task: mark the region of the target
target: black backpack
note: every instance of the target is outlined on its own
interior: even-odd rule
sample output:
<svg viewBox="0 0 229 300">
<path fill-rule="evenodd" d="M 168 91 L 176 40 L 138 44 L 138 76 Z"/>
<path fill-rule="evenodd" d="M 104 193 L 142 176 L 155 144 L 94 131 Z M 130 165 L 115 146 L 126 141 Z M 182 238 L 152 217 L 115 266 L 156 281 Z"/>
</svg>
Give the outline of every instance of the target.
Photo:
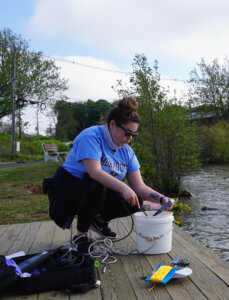
<svg viewBox="0 0 229 300">
<path fill-rule="evenodd" d="M 96 287 L 95 281 L 96 275 L 94 262 L 90 257 L 70 248 L 65 249 L 61 247 L 53 250 L 48 250 L 41 253 L 28 255 L 14 258 L 12 264 L 16 263 L 16 266 L 22 267 L 24 273 L 30 270 L 31 277 L 21 277 L 16 270 L 14 266 L 10 265 L 8 260 L 4 256 L 0 256 L 0 290 L 1 294 L 10 290 L 20 291 L 26 293 L 36 293 L 51 290 L 62 290 L 66 293 L 84 293 L 93 288 Z M 31 269 L 31 264 L 32 266 L 32 272 Z"/>
</svg>

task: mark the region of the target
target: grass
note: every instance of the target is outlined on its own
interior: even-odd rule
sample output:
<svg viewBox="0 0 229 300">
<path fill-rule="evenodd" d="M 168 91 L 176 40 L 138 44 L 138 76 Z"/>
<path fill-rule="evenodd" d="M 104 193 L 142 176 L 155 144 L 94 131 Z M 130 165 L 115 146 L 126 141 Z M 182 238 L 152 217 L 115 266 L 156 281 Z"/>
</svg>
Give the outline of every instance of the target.
<svg viewBox="0 0 229 300">
<path fill-rule="evenodd" d="M 23 161 L 29 162 L 30 161 L 39 161 L 44 160 L 44 154 L 29 155 L 17 153 L 13 155 L 13 157 L 12 158 L 10 152 L 8 153 L 1 153 L 0 151 L 0 163 L 15 163 Z"/>
<path fill-rule="evenodd" d="M 34 222 L 39 221 L 50 220 L 48 209 L 49 205 L 48 196 L 43 194 L 42 189 L 42 181 L 44 177 L 52 177 L 60 163 L 43 163 L 41 164 L 20 166 L 0 169 L 0 225 L 7 224 L 12 224 Z M 181 226 L 182 219 L 178 219 L 178 213 L 181 211 L 188 211 L 189 207 L 185 204 L 178 204 L 180 203 L 174 205 L 174 215 L 177 225 Z"/>
<path fill-rule="evenodd" d="M 54 174 L 59 164 L 57 163 L 48 163 L 44 164 L 28 165 L 0 169 L 0 224 L 8 224 L 32 222 L 45 220 L 49 220 L 50 218 L 48 214 L 48 197 L 42 193 L 42 181 L 44 177 L 52 177 Z"/>
<path fill-rule="evenodd" d="M 69 147 L 64 144 L 61 141 L 53 139 L 52 137 L 40 136 L 42 135 L 34 136 L 28 136 L 30 135 L 25 136 L 21 139 L 18 138 L 18 134 L 16 131 L 15 136 L 15 141 L 20 141 L 20 152 L 18 152 L 14 153 L 13 157 L 11 157 L 11 135 L 5 132 L 0 132 L 0 141 L 1 139 L 0 148 L 0 163 L 5 162 L 9 162 L 30 161 L 43 160 L 44 158 L 44 153 L 42 148 L 41 143 L 56 143 L 60 152 L 65 151 L 69 151 Z"/>
</svg>

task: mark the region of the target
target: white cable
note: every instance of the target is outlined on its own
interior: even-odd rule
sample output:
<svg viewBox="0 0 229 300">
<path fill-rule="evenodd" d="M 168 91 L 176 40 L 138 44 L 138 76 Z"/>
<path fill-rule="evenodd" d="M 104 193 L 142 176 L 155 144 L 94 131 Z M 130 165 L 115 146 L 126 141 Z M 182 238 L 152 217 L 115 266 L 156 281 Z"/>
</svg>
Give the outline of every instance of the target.
<svg viewBox="0 0 229 300">
<path fill-rule="evenodd" d="M 115 247 L 112 240 L 108 238 L 104 238 L 106 239 L 99 239 L 92 243 L 89 247 L 88 251 L 89 255 L 93 258 L 100 259 L 103 264 L 109 264 L 113 263 L 117 261 L 117 258 L 111 255 L 112 254 L 124 255 L 128 255 L 132 253 L 132 252 L 129 246 L 125 247 Z"/>
<path fill-rule="evenodd" d="M 171 230 L 165 234 L 158 236 L 149 236 L 138 233 L 134 230 L 136 234 L 150 242 L 154 242 L 148 248 L 143 251 L 139 252 L 138 249 L 130 250 L 132 249 L 128 246 L 122 247 L 115 247 L 113 243 L 113 240 L 108 238 L 100 239 L 102 238 L 96 239 L 91 239 L 95 241 L 91 243 L 88 249 L 88 253 L 91 258 L 94 259 L 98 259 L 100 260 L 102 264 L 110 264 L 114 263 L 118 260 L 117 259 L 113 254 L 122 255 L 127 256 L 125 255 L 134 254 L 143 254 L 151 249 L 159 240 L 161 238 L 167 235 Z M 82 237 L 82 235 L 80 236 L 74 240 L 74 244 L 77 244 L 76 241 Z"/>
<path fill-rule="evenodd" d="M 136 254 L 143 254 L 150 250 L 158 242 L 160 238 L 164 237 L 171 232 L 172 228 L 167 233 L 156 236 L 150 235 L 145 235 L 141 233 L 137 233 L 135 229 L 134 231 L 133 226 L 132 227 L 131 231 L 133 230 L 136 234 L 143 238 L 152 243 L 148 248 L 143 251 L 139 252 L 138 249 L 132 250 L 131 250 L 129 246 L 123 247 L 115 247 L 113 243 L 116 242 L 111 239 L 107 238 L 101 239 L 102 238 L 96 239 L 98 240 L 91 238 L 95 241 L 90 244 L 90 245 L 88 249 L 88 255 L 93 259 L 100 259 L 102 264 L 111 264 L 116 262 L 117 258 L 111 254 L 123 255 Z M 87 236 L 86 234 L 78 236 L 75 240 L 74 238 L 74 244 L 77 244 L 77 241 L 83 236 Z"/>
</svg>

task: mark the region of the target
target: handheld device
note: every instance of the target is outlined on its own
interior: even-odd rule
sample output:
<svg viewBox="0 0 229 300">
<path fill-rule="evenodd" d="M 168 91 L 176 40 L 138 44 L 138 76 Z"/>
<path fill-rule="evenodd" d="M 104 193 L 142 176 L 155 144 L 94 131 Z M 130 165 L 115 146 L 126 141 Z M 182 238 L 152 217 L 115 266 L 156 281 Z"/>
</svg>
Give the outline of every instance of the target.
<svg viewBox="0 0 229 300">
<path fill-rule="evenodd" d="M 174 204 L 174 200 L 173 199 L 169 199 L 169 201 L 165 203 L 162 207 L 157 210 L 153 216 L 155 216 L 160 213 L 167 208 L 173 204 Z"/>
<path fill-rule="evenodd" d="M 180 259 L 176 258 L 172 261 L 171 266 L 173 266 L 173 267 L 177 265 L 179 267 L 185 267 L 190 264 L 190 262 L 188 258 L 182 259 Z"/>
<path fill-rule="evenodd" d="M 30 258 L 29 258 L 23 262 L 18 265 L 22 272 L 29 272 L 35 267 L 51 256 L 55 250 L 46 250 L 48 251 L 43 251 L 43 252 L 36 255 Z"/>
</svg>

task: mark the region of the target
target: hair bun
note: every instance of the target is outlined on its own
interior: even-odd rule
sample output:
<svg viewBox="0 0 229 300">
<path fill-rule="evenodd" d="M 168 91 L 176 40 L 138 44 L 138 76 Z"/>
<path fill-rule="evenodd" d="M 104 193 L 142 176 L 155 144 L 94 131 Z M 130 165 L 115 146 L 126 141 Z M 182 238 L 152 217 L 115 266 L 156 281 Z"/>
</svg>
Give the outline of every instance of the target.
<svg viewBox="0 0 229 300">
<path fill-rule="evenodd" d="M 126 111 L 127 116 L 128 115 L 132 115 L 137 112 L 138 106 L 138 104 L 136 98 L 132 96 L 127 96 L 129 97 L 124 97 L 123 99 L 119 101 L 118 106 L 118 108 L 122 111 Z"/>
<path fill-rule="evenodd" d="M 127 124 L 128 122 L 132 122 L 139 123 L 140 119 L 138 113 L 137 114 L 138 104 L 136 98 L 133 96 L 128 96 L 118 101 L 118 102 L 110 111 L 107 118 L 107 121 L 108 125 L 111 120 L 115 120 L 116 124 Z"/>
</svg>

